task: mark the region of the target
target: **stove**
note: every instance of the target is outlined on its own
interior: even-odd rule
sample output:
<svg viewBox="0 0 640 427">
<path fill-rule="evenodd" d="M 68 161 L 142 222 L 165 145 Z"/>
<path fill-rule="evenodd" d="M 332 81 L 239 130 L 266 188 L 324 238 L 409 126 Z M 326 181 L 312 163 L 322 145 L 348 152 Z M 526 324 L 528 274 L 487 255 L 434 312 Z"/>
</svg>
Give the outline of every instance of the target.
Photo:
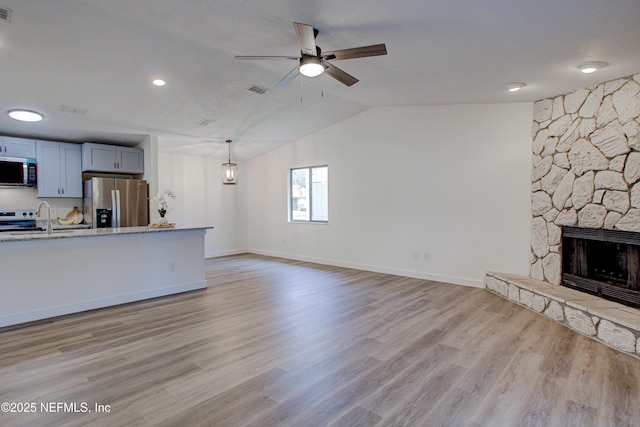
<svg viewBox="0 0 640 427">
<path fill-rule="evenodd" d="M 36 225 L 36 210 L 0 210 L 0 232 L 38 231 L 42 229 Z"/>
</svg>

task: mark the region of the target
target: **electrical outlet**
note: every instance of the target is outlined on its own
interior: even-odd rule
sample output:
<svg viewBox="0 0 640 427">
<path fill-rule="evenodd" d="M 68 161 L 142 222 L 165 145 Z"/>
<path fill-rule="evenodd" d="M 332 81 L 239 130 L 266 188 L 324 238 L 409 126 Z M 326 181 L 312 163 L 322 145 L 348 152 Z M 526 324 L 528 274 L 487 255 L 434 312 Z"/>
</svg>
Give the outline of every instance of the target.
<svg viewBox="0 0 640 427">
<path fill-rule="evenodd" d="M 430 253 L 425 252 L 424 254 L 423 252 L 423 256 L 422 260 L 425 262 L 429 262 L 430 260 Z"/>
<path fill-rule="evenodd" d="M 415 261 L 418 261 L 419 259 L 419 254 L 418 252 L 414 252 L 412 255 L 412 259 Z"/>
<path fill-rule="evenodd" d="M 57 210 L 56 208 L 52 208 L 50 209 L 51 213 L 51 217 L 52 219 L 57 217 Z"/>
<path fill-rule="evenodd" d="M 175 272 L 176 270 L 176 264 L 174 263 L 170 263 L 169 266 L 169 272 Z"/>
</svg>

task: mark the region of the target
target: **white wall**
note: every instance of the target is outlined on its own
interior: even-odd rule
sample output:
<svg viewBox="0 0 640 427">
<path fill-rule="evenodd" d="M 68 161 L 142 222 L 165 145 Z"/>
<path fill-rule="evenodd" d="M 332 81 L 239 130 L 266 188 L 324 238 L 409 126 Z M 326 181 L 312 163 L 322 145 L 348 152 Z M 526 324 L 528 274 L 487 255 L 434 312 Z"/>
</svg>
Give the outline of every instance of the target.
<svg viewBox="0 0 640 427">
<path fill-rule="evenodd" d="M 487 270 L 529 275 L 531 136 L 532 103 L 517 104 L 465 105 L 375 108 L 249 161 L 246 166 L 248 221 L 248 249 L 257 253 L 476 286 L 480 286 Z M 326 225 L 295 224 L 287 222 L 287 175 L 290 167 L 329 164 L 329 198 L 330 222 Z M 424 253 L 429 253 L 430 261 L 423 261 Z M 416 252 L 421 260 L 413 260 Z"/>
<path fill-rule="evenodd" d="M 157 194 L 158 190 L 157 186 L 158 180 L 158 137 L 157 135 L 149 135 L 136 147 L 144 150 L 144 173 L 142 178 L 148 182 L 149 186 L 149 191 L 150 197 Z"/>
<path fill-rule="evenodd" d="M 238 162 L 238 185 L 223 185 L 221 181 L 221 165 L 227 160 L 210 157 L 205 158 L 193 156 L 171 154 L 159 152 L 158 157 L 158 191 L 168 189 L 176 194 L 176 208 L 167 215 L 168 221 L 184 226 L 214 226 L 213 230 L 207 230 L 205 237 L 205 256 L 210 257 L 247 252 L 246 182 L 244 184 L 244 164 Z M 158 219 L 157 206 L 150 204 L 152 223 Z M 151 193 L 152 197 L 157 193 Z"/>
</svg>

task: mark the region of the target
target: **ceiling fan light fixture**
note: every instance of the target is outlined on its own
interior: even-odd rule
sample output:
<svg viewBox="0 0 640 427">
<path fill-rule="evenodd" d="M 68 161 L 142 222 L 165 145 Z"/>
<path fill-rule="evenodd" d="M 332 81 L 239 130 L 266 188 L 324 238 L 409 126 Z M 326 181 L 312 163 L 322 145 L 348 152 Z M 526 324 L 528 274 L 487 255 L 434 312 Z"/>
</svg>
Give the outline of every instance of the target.
<svg viewBox="0 0 640 427">
<path fill-rule="evenodd" d="M 324 72 L 325 68 L 321 61 L 321 58 L 319 57 L 307 55 L 303 55 L 300 61 L 300 66 L 299 70 L 302 75 L 309 77 L 313 77 L 321 75 Z"/>
<path fill-rule="evenodd" d="M 336 50 L 323 54 L 320 46 L 316 45 L 315 40 L 319 33 L 317 29 L 313 28 L 311 25 L 294 22 L 293 24 L 300 43 L 300 56 L 282 56 L 248 55 L 234 56 L 239 60 L 298 60 L 298 65 L 280 80 L 274 87 L 279 88 L 285 87 L 300 74 L 309 77 L 313 77 L 325 74 L 348 87 L 352 86 L 359 80 L 328 61 L 335 60 L 341 60 L 387 55 L 387 49 L 384 43 L 373 45 Z"/>
<path fill-rule="evenodd" d="M 589 74 L 595 72 L 600 69 L 606 66 L 607 64 L 603 62 L 593 61 L 592 62 L 588 62 L 582 63 L 577 65 L 577 67 L 582 73 Z"/>
</svg>

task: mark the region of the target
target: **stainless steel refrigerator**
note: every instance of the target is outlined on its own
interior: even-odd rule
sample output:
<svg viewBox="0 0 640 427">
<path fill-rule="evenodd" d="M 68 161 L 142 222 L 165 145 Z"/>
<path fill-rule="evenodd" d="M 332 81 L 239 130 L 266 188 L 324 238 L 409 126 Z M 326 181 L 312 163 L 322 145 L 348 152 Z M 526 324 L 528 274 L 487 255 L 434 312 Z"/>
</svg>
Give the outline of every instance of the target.
<svg viewBox="0 0 640 427">
<path fill-rule="evenodd" d="M 94 228 L 127 227 L 148 225 L 148 183 L 143 180 L 114 178 L 99 178 L 95 177 L 84 182 L 84 220 Z"/>
</svg>

